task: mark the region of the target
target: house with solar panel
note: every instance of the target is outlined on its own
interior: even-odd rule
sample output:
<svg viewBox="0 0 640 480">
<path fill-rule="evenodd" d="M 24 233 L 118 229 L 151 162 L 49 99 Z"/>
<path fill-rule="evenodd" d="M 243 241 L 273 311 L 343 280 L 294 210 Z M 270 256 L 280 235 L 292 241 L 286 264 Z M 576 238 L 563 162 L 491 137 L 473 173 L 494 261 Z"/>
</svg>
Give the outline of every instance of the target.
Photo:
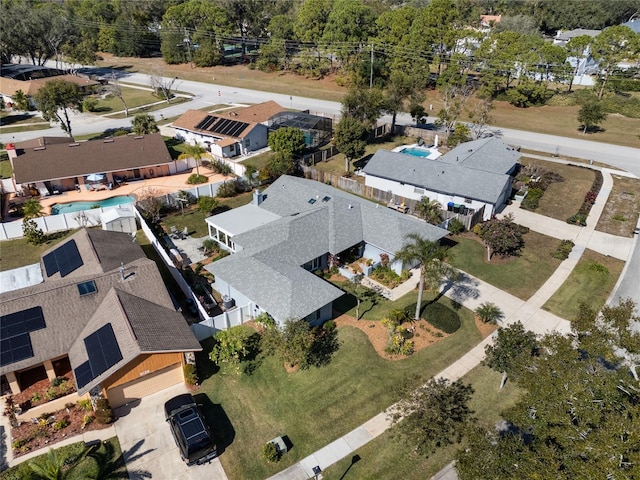
<svg viewBox="0 0 640 480">
<path fill-rule="evenodd" d="M 177 312 L 155 264 L 127 234 L 96 229 L 82 229 L 45 253 L 41 260 L 43 282 L 0 293 L 0 370 L 3 392 L 19 393 L 38 381 L 63 377 L 76 383 L 77 395 L 105 396 L 113 407 L 120 406 L 184 381 L 183 373 L 184 357 L 202 349 L 180 312 Z"/>
<path fill-rule="evenodd" d="M 269 101 L 263 103 L 225 113 L 210 113 L 199 110 L 189 110 L 183 114 L 171 124 L 176 133 L 176 138 L 187 143 L 200 145 L 208 150 L 215 156 L 225 158 L 231 158 L 249 153 L 267 147 L 268 129 L 267 122 L 275 115 L 286 110 L 274 101 Z"/>
<path fill-rule="evenodd" d="M 516 170 L 521 154 L 515 149 L 496 138 L 486 138 L 460 144 L 446 154 L 434 159 L 397 152 L 378 150 L 362 170 L 365 175 L 365 185 L 387 192 L 391 192 L 396 198 L 402 198 L 403 203 L 416 203 L 424 197 L 438 202 L 445 209 L 464 215 L 473 215 L 480 211 L 482 220 L 487 220 L 497 213 L 510 197 L 512 189 L 512 175 Z"/>
<path fill-rule="evenodd" d="M 408 233 L 416 233 L 432 241 L 438 241 L 447 235 L 448 231 L 319 182 L 284 175 L 262 192 L 255 192 L 253 203 L 207 218 L 209 236 L 233 254 L 204 267 L 216 277 L 213 286 L 230 303 L 249 311 L 254 317 L 265 311 L 281 324 L 289 318 L 304 318 L 314 326 L 332 318 L 332 304 L 345 293 L 314 273 L 331 265 L 338 265 L 348 258 L 370 259 L 374 265 L 380 263 L 382 254 L 389 255 L 394 269 L 398 272 L 415 265 L 403 265 L 393 261 L 393 254 L 401 248 Z"/>
</svg>

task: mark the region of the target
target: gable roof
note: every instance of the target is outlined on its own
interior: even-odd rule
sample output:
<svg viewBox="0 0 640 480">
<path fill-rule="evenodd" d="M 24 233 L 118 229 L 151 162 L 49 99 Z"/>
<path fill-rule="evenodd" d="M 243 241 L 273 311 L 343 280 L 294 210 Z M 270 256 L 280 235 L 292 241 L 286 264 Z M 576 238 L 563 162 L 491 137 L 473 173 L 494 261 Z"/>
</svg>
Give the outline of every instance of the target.
<svg viewBox="0 0 640 480">
<path fill-rule="evenodd" d="M 97 172 L 109 172 L 161 165 L 171 163 L 172 159 L 160 133 L 146 135 L 127 135 L 104 140 L 95 140 L 83 142 L 51 143 L 38 147 L 33 147 L 26 143 L 16 145 L 16 157 L 12 159 L 15 178 L 18 184 L 88 175 Z"/>
<path fill-rule="evenodd" d="M 303 318 L 343 295 L 342 291 L 301 267 L 306 263 L 327 253 L 337 254 L 355 245 L 365 242 L 392 253 L 401 248 L 408 233 L 417 233 L 435 242 L 449 233 L 445 230 L 368 201 L 319 182 L 283 175 L 263 192 L 264 199 L 260 205 L 252 208 L 265 210 L 276 217 L 253 229 L 248 229 L 232 237 L 240 251 L 205 267 L 278 319 Z M 229 223 L 228 217 L 233 211 L 240 219 L 244 211 L 236 209 L 224 214 L 223 223 Z M 216 215 L 207 219 L 208 223 L 216 225 Z"/>
<path fill-rule="evenodd" d="M 47 327 L 29 334 L 34 356 L 0 367 L 0 373 L 23 369 L 68 353 L 73 369 L 86 361 L 87 355 L 83 339 L 107 323 L 111 323 L 125 363 L 138 355 L 145 352 L 174 351 L 194 351 L 202 349 L 180 313 L 176 312 L 155 263 L 145 257 L 140 247 L 125 233 L 82 229 L 66 241 L 75 241 L 84 264 L 62 279 L 57 274 L 36 285 L 0 294 L 0 312 L 3 316 L 40 306 Z M 95 293 L 81 295 L 78 285 L 86 282 L 95 282 Z M 85 386 L 83 392 L 115 371 L 111 369 L 101 374 L 91 385 Z M 120 271 L 120 258 L 125 262 L 124 275 Z M 116 370 L 124 363 L 117 363 Z"/>
<path fill-rule="evenodd" d="M 34 96 L 40 88 L 50 81 L 57 80 L 61 80 L 73 83 L 77 85 L 81 88 L 98 85 L 99 82 L 73 75 L 60 75 L 44 78 L 37 78 L 25 81 L 4 77 L 0 77 L 0 93 L 12 97 L 19 89 L 27 96 Z"/>
</svg>

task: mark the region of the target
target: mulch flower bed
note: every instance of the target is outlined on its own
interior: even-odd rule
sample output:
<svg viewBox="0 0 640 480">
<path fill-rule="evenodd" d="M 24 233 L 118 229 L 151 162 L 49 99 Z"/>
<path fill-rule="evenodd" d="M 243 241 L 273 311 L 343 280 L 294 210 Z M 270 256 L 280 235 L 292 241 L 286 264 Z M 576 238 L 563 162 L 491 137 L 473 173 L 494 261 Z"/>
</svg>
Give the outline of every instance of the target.
<svg viewBox="0 0 640 480">
<path fill-rule="evenodd" d="M 43 414 L 37 420 L 24 422 L 18 426 L 11 429 L 12 444 L 14 457 L 18 457 L 32 451 L 51 446 L 64 439 L 89 431 L 106 428 L 110 425 L 97 423 L 93 412 L 76 403 L 69 403 L 66 408 L 56 412 Z"/>
</svg>

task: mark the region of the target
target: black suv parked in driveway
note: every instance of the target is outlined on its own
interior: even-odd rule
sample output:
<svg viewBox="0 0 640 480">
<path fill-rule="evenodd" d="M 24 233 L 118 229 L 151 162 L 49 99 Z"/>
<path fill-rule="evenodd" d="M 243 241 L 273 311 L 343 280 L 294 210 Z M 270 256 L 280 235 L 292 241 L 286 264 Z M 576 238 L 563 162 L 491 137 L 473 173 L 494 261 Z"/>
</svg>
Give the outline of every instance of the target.
<svg viewBox="0 0 640 480">
<path fill-rule="evenodd" d="M 214 439 L 195 400 L 191 394 L 182 394 L 171 399 L 165 403 L 165 416 L 171 428 L 172 433 L 180 451 L 181 458 L 189 465 L 206 463 L 216 457 L 217 451 Z"/>
</svg>

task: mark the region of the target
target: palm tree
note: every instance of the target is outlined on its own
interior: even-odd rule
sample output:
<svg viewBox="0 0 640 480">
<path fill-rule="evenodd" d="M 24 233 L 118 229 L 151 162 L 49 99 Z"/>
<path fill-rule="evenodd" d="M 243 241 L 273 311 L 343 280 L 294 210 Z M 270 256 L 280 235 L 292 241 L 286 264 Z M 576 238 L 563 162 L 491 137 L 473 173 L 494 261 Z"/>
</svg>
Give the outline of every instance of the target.
<svg viewBox="0 0 640 480">
<path fill-rule="evenodd" d="M 429 223 L 437 225 L 442 222 L 441 213 L 442 207 L 440 203 L 435 200 L 431 200 L 426 196 L 421 198 L 420 202 L 417 203 L 414 209 L 418 216 L 423 219 Z"/>
<path fill-rule="evenodd" d="M 394 258 L 401 261 L 404 264 L 411 264 L 417 261 L 420 265 L 420 280 L 418 290 L 418 298 L 414 320 L 419 321 L 422 299 L 422 295 L 425 285 L 431 290 L 437 290 L 442 279 L 447 278 L 455 280 L 458 275 L 456 270 L 452 267 L 444 262 L 447 255 L 447 248 L 442 246 L 435 242 L 426 239 L 415 233 L 411 233 L 406 236 L 405 243 L 401 249 L 394 254 Z"/>
<path fill-rule="evenodd" d="M 485 323 L 490 323 L 495 324 L 505 316 L 502 311 L 496 304 L 489 302 L 484 302 L 476 308 L 474 313 Z"/>
<path fill-rule="evenodd" d="M 75 469 L 81 459 L 86 455 L 86 450 L 70 468 L 65 468 L 68 458 L 60 453 L 59 449 L 50 448 L 47 454 L 32 460 L 28 464 L 32 474 L 31 478 L 42 480 L 63 480 L 81 478 L 81 476 L 76 474 Z"/>
<path fill-rule="evenodd" d="M 197 144 L 193 145 L 186 144 L 183 152 L 178 158 L 178 160 L 183 160 L 193 158 L 196 162 L 196 172 L 199 176 L 199 166 L 200 162 L 203 157 L 212 157 L 204 148 Z"/>
<path fill-rule="evenodd" d="M 43 208 L 39 201 L 34 199 L 30 199 L 24 203 L 22 208 L 23 210 L 24 219 L 27 220 L 42 216 L 42 212 Z"/>
</svg>

